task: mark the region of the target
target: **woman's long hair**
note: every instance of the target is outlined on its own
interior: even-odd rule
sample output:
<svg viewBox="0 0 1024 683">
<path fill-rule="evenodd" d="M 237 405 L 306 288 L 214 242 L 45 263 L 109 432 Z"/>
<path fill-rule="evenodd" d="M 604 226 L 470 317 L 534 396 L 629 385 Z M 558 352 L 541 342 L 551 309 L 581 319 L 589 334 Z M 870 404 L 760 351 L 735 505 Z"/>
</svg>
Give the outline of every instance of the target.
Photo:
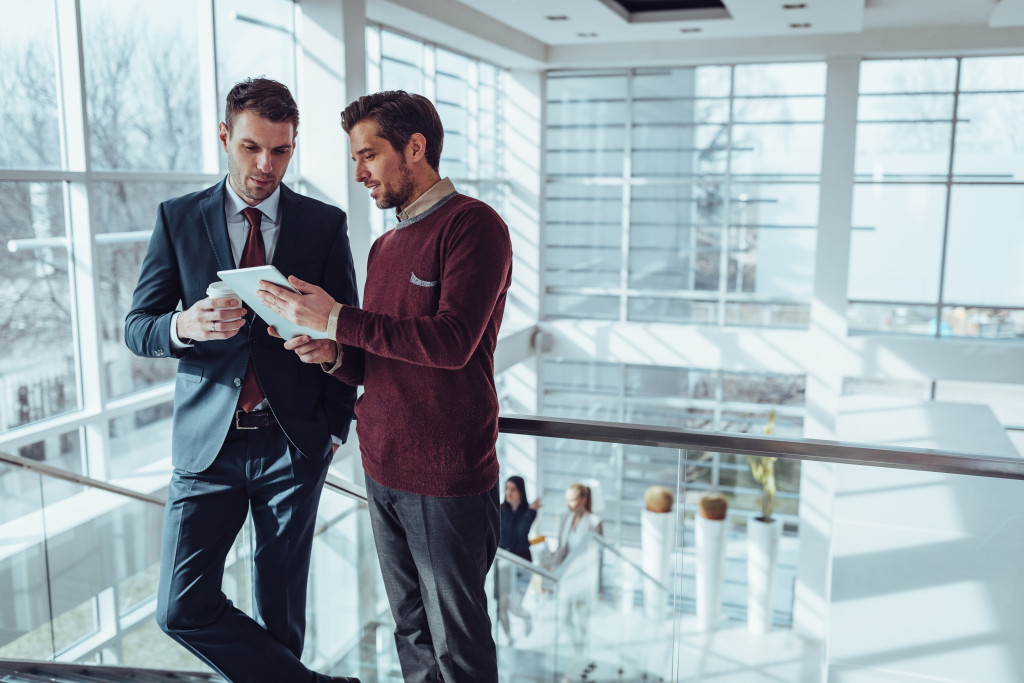
<svg viewBox="0 0 1024 683">
<path fill-rule="evenodd" d="M 592 507 L 592 497 L 590 488 L 580 483 L 575 483 L 566 488 L 569 490 L 574 490 L 577 496 L 585 499 L 585 508 L 586 512 L 591 513 L 593 512 Z"/>
<path fill-rule="evenodd" d="M 522 477 L 515 475 L 517 476 L 510 476 L 506 481 L 506 483 L 511 482 L 519 492 L 520 498 L 519 508 L 529 508 L 529 502 L 527 497 L 524 479 Z M 512 506 L 506 500 L 502 502 L 502 506 Z"/>
</svg>

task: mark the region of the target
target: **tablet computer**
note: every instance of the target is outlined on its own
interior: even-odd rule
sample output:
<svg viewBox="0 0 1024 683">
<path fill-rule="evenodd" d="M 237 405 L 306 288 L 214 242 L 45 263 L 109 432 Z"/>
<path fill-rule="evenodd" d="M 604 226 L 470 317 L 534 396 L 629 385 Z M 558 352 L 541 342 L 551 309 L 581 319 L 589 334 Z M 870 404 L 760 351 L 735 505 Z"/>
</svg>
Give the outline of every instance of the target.
<svg viewBox="0 0 1024 683">
<path fill-rule="evenodd" d="M 277 268 L 271 265 L 218 271 L 218 276 L 233 289 L 249 309 L 254 312 L 285 339 L 306 335 L 313 339 L 329 339 L 327 331 L 318 331 L 303 327 L 287 320 L 265 306 L 257 295 L 258 283 L 262 280 L 275 283 L 297 293 Z"/>
</svg>

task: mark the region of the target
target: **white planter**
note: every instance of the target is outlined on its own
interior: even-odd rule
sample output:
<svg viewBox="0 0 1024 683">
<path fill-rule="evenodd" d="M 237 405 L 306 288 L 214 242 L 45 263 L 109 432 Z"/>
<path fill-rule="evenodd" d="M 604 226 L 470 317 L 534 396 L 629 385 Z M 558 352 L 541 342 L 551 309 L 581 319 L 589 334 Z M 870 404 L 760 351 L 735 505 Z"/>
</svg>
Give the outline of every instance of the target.
<svg viewBox="0 0 1024 683">
<path fill-rule="evenodd" d="M 727 524 L 726 520 L 709 520 L 698 515 L 696 519 L 696 606 L 699 623 L 706 631 L 716 628 L 719 623 L 726 542 Z"/>
<path fill-rule="evenodd" d="M 762 634 L 771 630 L 775 577 L 782 524 L 776 517 L 769 524 L 752 517 L 747 523 L 747 551 L 748 611 L 747 618 L 749 632 Z"/>
<path fill-rule="evenodd" d="M 661 586 L 656 585 L 646 578 L 642 579 L 643 583 L 645 611 L 650 618 L 661 619 L 665 617 L 668 607 L 667 587 L 669 583 L 669 575 L 671 552 L 674 536 L 675 515 L 671 512 L 665 513 L 658 513 L 643 509 L 641 513 L 641 525 L 642 567 L 645 573 L 659 582 Z"/>
</svg>

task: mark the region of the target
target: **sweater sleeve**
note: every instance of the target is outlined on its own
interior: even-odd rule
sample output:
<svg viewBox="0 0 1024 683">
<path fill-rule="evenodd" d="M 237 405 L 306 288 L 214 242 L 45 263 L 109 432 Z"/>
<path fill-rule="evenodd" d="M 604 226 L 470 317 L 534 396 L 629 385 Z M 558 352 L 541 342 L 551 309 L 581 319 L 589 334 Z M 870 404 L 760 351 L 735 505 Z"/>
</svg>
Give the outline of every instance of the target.
<svg viewBox="0 0 1024 683">
<path fill-rule="evenodd" d="M 512 251 L 507 229 L 490 207 L 480 204 L 460 212 L 442 242 L 443 260 L 440 277 L 440 299 L 437 312 L 431 316 L 400 318 L 348 306 L 343 307 L 338 315 L 337 341 L 344 345 L 358 347 L 379 356 L 436 368 L 459 369 L 466 365 L 479 343 L 498 302 L 509 286 L 511 275 Z"/>
</svg>

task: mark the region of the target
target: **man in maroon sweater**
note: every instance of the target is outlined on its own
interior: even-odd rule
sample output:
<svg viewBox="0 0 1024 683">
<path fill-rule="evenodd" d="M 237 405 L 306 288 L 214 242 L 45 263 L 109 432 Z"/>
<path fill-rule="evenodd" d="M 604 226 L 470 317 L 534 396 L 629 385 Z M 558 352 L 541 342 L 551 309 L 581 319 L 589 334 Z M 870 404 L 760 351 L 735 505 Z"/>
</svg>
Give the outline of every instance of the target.
<svg viewBox="0 0 1024 683">
<path fill-rule="evenodd" d="M 496 445 L 498 405 L 493 376 L 493 354 L 511 279 L 512 254 L 507 226 L 488 205 L 460 194 L 438 171 L 444 132 L 436 110 L 427 98 L 398 91 L 360 97 L 342 112 L 342 127 L 349 134 L 357 181 L 364 184 L 380 209 L 396 209 L 399 225 L 379 238 L 370 249 L 363 308 L 338 304 L 320 288 L 290 277 L 301 296 L 266 282 L 263 302 L 289 319 L 312 329 L 326 330 L 339 345 L 298 336 L 284 344 L 306 362 L 319 362 L 340 381 L 365 387 L 355 409 L 374 537 L 396 627 L 395 636 L 405 681 L 497 682 L 496 656 L 487 609 L 484 579 L 496 553 L 499 528 Z"/>
</svg>

